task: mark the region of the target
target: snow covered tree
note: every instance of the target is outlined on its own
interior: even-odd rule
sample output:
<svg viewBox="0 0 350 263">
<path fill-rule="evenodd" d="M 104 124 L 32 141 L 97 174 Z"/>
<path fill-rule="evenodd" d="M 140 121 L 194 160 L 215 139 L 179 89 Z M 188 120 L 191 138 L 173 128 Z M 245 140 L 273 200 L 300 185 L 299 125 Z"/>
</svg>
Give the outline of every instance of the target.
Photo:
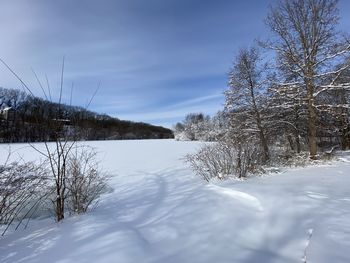
<svg viewBox="0 0 350 263">
<path fill-rule="evenodd" d="M 341 137 L 341 146 L 343 150 L 350 149 L 350 106 L 349 108 L 350 100 L 350 90 L 342 89 L 337 92 L 337 96 L 339 100 L 339 104 L 344 106 L 338 110 L 340 122 L 341 126 L 340 125 Z M 338 83 L 344 83 L 346 86 L 346 83 L 350 83 L 350 68 L 346 69 L 348 70 L 343 71 L 338 81 Z M 350 63 L 350 58 L 348 61 L 349 65 Z"/>
<path fill-rule="evenodd" d="M 272 86 L 268 89 L 269 93 L 269 98 L 268 102 L 269 110 L 268 115 L 270 131 L 271 135 L 275 137 L 279 136 L 287 139 L 288 142 L 292 151 L 299 153 L 301 152 L 301 136 L 305 137 L 304 127 L 306 122 L 305 109 L 305 104 L 300 98 L 300 92 L 302 92 L 298 86 L 288 86 L 278 87 Z"/>
<path fill-rule="evenodd" d="M 231 124 L 237 130 L 236 134 L 251 134 L 253 138 L 257 137 L 262 149 L 264 163 L 270 159 L 266 132 L 266 128 L 264 124 L 264 117 L 263 117 L 265 94 L 268 82 L 267 73 L 267 66 L 262 61 L 258 49 L 253 47 L 254 48 L 246 48 L 241 50 L 236 58 L 232 69 L 229 74 L 229 89 L 225 92 L 226 98 L 225 110 L 230 114 Z"/>
<path fill-rule="evenodd" d="M 206 116 L 202 113 L 189 113 L 185 118 L 183 122 L 177 123 L 174 127 L 175 138 L 178 140 L 193 140 L 208 141 L 212 141 L 216 139 L 216 133 L 214 132 L 214 128 L 212 120 L 210 116 Z"/>
<path fill-rule="evenodd" d="M 214 140 L 219 140 L 224 139 L 224 138 L 228 132 L 229 128 L 229 118 L 225 111 L 219 111 L 212 117 L 211 122 L 211 129 L 212 137 L 216 139 Z"/>
<path fill-rule="evenodd" d="M 285 87 L 298 86 L 303 88 L 305 96 L 302 98 L 307 105 L 308 127 L 308 137 L 310 157 L 315 158 L 317 154 L 317 129 L 318 109 L 326 105 L 318 105 L 318 97 L 323 93 L 330 90 L 342 90 L 350 86 L 346 84 L 336 84 L 342 72 L 350 66 L 349 63 L 345 63 L 342 68 L 334 68 L 335 63 L 344 60 L 345 56 L 350 53 L 350 44 L 346 40 L 340 41 L 341 37 L 336 28 L 339 18 L 336 0 L 284 0 L 279 2 L 276 6 L 271 8 L 266 20 L 267 24 L 276 37 L 264 43 L 265 47 L 275 50 L 277 54 L 277 62 L 279 66 L 296 77 L 296 81 L 282 83 L 278 86 Z M 331 107 L 335 105 L 327 105 Z"/>
</svg>

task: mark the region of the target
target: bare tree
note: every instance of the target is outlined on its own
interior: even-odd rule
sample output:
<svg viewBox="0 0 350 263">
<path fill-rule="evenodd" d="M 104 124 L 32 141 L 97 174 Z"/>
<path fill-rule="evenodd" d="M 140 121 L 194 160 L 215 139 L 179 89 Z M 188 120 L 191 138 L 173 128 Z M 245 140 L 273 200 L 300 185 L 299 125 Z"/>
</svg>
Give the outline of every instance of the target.
<svg viewBox="0 0 350 263">
<path fill-rule="evenodd" d="M 40 149 L 37 145 L 30 143 L 30 146 L 43 156 L 44 156 L 48 163 L 49 171 L 48 176 L 53 179 L 53 187 L 55 194 L 53 202 L 55 211 L 55 216 L 57 221 L 61 221 L 65 216 L 67 197 L 69 194 L 68 183 L 70 174 L 71 175 L 75 173 L 68 169 L 74 169 L 74 167 L 78 167 L 78 164 L 72 167 L 72 159 L 74 155 L 72 151 L 78 140 L 78 136 L 75 134 L 78 130 L 75 126 L 77 121 L 74 117 L 70 119 L 70 126 L 66 125 L 66 121 L 64 117 L 62 97 L 64 85 L 64 79 L 65 59 L 63 58 L 60 77 L 59 98 L 55 111 L 44 120 L 51 136 L 44 137 L 44 149 Z M 88 184 L 90 191 L 95 186 L 94 191 L 99 188 L 97 186 L 102 181 L 95 181 L 100 179 L 100 174 L 96 173 L 97 170 L 90 170 L 89 175 L 84 174 L 84 179 L 91 180 Z M 29 91 L 34 100 L 37 100 L 30 88 L 10 67 L 10 66 L 0 59 L 0 60 L 17 79 L 18 79 L 25 89 Z M 94 202 L 99 195 L 95 193 L 92 193 L 88 200 L 83 202 L 84 208 L 81 212 L 86 211 L 87 207 L 93 202 Z M 90 165 L 91 158 L 87 158 L 83 152 L 80 158 L 76 155 L 76 160 L 85 161 L 85 165 Z M 48 98 L 41 81 L 34 71 L 34 74 L 46 98 Z M 35 114 L 36 122 L 39 126 L 44 118 L 39 119 L 40 114 Z M 87 105 L 85 111 L 89 107 L 99 87 L 92 96 Z M 51 91 L 48 80 L 46 81 L 47 85 L 48 93 L 51 99 Z M 86 186 L 87 182 L 84 182 L 83 186 Z M 39 109 L 43 110 L 44 106 Z"/>
<path fill-rule="evenodd" d="M 266 20 L 267 24 L 276 37 L 270 41 L 264 42 L 264 46 L 276 51 L 277 55 L 278 66 L 284 70 L 297 77 L 297 80 L 291 83 L 284 82 L 279 86 L 299 85 L 305 90 L 305 101 L 307 105 L 308 123 L 308 135 L 310 158 L 316 158 L 317 152 L 317 120 L 318 112 L 317 97 L 322 93 L 331 89 L 344 89 L 350 85 L 335 84 L 342 71 L 348 68 L 350 64 L 345 64 L 342 68 L 334 69 L 334 63 L 343 59 L 350 51 L 350 46 L 348 42 L 344 41 L 340 41 L 341 37 L 336 28 L 339 18 L 337 7 L 337 0 L 282 0 L 276 6 L 271 8 Z"/>
<path fill-rule="evenodd" d="M 266 135 L 266 129 L 263 122 L 263 110 L 264 94 L 268 83 L 268 79 L 266 75 L 267 70 L 267 66 L 263 63 L 258 50 L 255 48 L 246 48 L 241 50 L 236 58 L 232 69 L 229 74 L 229 90 L 225 92 L 226 98 L 225 108 L 232 118 L 240 118 L 240 132 L 252 134 L 257 137 L 263 150 L 263 159 L 266 163 L 270 159 L 269 152 L 268 143 Z"/>
<path fill-rule="evenodd" d="M 64 75 L 65 60 L 63 57 L 61 72 L 59 98 L 58 107 L 54 117 L 47 120 L 47 124 L 51 134 L 51 138 L 53 138 L 53 144 L 49 143 L 49 139 L 44 141 L 45 149 L 44 151 L 40 150 L 36 145 L 30 144 L 32 148 L 45 157 L 49 164 L 49 168 L 54 181 L 54 187 L 56 196 L 53 202 L 55 209 L 56 220 L 59 222 L 65 217 L 65 204 L 67 193 L 67 164 L 71 151 L 76 143 L 75 136 L 69 136 L 69 129 L 65 125 L 65 123 L 62 117 L 62 99 Z M 40 123 L 38 119 L 38 124 Z"/>
</svg>

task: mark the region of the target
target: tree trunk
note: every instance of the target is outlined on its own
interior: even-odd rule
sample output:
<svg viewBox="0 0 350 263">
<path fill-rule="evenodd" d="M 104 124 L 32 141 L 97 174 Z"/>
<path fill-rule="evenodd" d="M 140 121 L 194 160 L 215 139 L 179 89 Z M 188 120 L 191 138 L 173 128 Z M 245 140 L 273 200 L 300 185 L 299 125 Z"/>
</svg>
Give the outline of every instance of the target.
<svg viewBox="0 0 350 263">
<path fill-rule="evenodd" d="M 260 113 L 258 109 L 258 107 L 256 103 L 254 91 L 254 87 L 253 83 L 251 79 L 249 79 L 250 83 L 250 93 L 253 105 L 253 108 L 255 115 L 257 127 L 258 127 L 259 131 L 260 142 L 263 150 L 263 162 L 265 163 L 269 161 L 270 160 L 268 144 L 266 139 L 265 134 L 263 129 L 262 124 Z"/>
<path fill-rule="evenodd" d="M 309 93 L 308 104 L 308 123 L 309 143 L 309 150 L 310 158 L 312 159 L 316 159 L 317 151 L 317 130 L 316 123 L 317 117 L 316 110 L 314 105 L 314 101 L 313 94 L 308 92 Z"/>
<path fill-rule="evenodd" d="M 255 102 L 255 100 L 253 100 L 254 102 L 254 108 L 256 115 L 257 126 L 259 130 L 259 133 L 260 141 L 263 151 L 263 162 L 267 162 L 270 160 L 269 151 L 267 140 L 265 136 L 263 128 L 261 123 L 261 119 L 259 111 L 257 109 Z"/>
<path fill-rule="evenodd" d="M 342 150 L 346 150 L 350 148 L 350 129 L 349 124 L 348 126 L 342 129 L 341 134 L 341 146 Z"/>
<path fill-rule="evenodd" d="M 268 162 L 270 159 L 268 146 L 266 138 L 262 129 L 262 127 L 258 128 L 260 129 L 260 140 L 262 145 L 263 151 L 263 160 L 264 162 Z"/>
<path fill-rule="evenodd" d="M 294 152 L 295 150 L 294 143 L 292 139 L 292 137 L 289 133 L 287 136 L 287 138 L 288 142 L 292 151 Z"/>
<path fill-rule="evenodd" d="M 294 133 L 296 148 L 297 153 L 299 154 L 301 152 L 300 135 L 299 129 L 299 125 L 298 125 L 300 117 L 299 114 L 299 106 L 296 106 L 294 109 L 295 119 L 294 117 L 294 122 L 295 126 Z"/>
<path fill-rule="evenodd" d="M 296 150 L 298 154 L 301 152 L 300 137 L 298 131 L 297 132 L 296 130 L 295 135 Z"/>
<path fill-rule="evenodd" d="M 58 222 L 62 220 L 63 218 L 64 220 L 64 207 L 63 200 L 59 195 L 56 200 L 56 217 Z"/>
<path fill-rule="evenodd" d="M 350 133 L 349 114 L 349 110 L 345 108 L 344 110 L 344 108 L 340 110 L 341 130 L 341 146 L 342 150 L 346 150 L 350 148 Z M 339 91 L 340 100 L 341 104 L 345 105 L 349 103 L 348 102 L 346 96 L 345 91 L 341 91 L 340 93 Z"/>
</svg>

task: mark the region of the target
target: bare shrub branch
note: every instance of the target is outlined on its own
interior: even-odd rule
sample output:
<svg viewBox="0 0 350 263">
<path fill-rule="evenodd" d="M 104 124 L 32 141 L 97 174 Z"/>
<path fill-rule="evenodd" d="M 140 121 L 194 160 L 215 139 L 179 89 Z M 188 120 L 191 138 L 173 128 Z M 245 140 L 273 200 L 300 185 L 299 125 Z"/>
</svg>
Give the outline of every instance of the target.
<svg viewBox="0 0 350 263">
<path fill-rule="evenodd" d="M 39 166 L 31 162 L 23 163 L 14 162 L 0 166 L 0 224 L 6 225 L 6 227 L 2 233 L 3 236 L 13 222 L 18 222 L 16 230 L 25 218 L 29 218 L 36 210 L 41 201 L 48 195 L 48 179 L 46 176 L 46 171 L 41 165 Z"/>
<path fill-rule="evenodd" d="M 254 145 L 242 141 L 233 143 L 228 141 L 224 141 L 217 143 L 203 146 L 196 154 L 190 154 L 185 157 L 186 162 L 188 163 L 198 176 L 209 182 L 212 178 L 225 179 L 229 177 L 243 178 L 247 176 L 249 172 L 253 172 L 256 171 L 260 164 L 259 159 L 259 149 Z"/>
<path fill-rule="evenodd" d="M 81 147 L 75 147 L 68 159 L 67 170 L 67 191 L 68 189 L 67 207 L 70 212 L 79 214 L 87 212 L 88 209 L 97 205 L 100 195 L 107 191 L 108 176 L 99 168 L 99 163 L 96 157 L 96 151 L 90 147 L 85 146 Z"/>
</svg>

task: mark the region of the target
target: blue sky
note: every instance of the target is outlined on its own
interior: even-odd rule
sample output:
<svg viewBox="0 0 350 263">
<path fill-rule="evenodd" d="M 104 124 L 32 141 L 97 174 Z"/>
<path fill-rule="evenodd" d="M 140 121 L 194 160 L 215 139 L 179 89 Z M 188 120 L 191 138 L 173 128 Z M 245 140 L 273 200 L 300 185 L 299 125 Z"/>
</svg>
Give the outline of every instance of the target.
<svg viewBox="0 0 350 263">
<path fill-rule="evenodd" d="M 0 55 L 28 84 L 37 96 L 43 96 L 31 70 L 33 69 L 44 82 L 46 73 L 49 78 L 54 99 L 58 98 L 60 70 L 62 57 L 66 56 L 65 78 L 64 86 L 65 90 L 64 99 L 69 103 L 70 87 L 74 82 L 73 97 L 73 104 L 85 106 L 101 81 L 101 86 L 89 109 L 102 113 L 106 113 L 119 118 L 150 123 L 170 127 L 190 112 L 202 112 L 206 114 L 213 114 L 222 108 L 224 99 L 222 93 L 226 89 L 227 73 L 237 50 L 243 46 L 252 44 L 255 38 L 266 38 L 268 34 L 263 22 L 269 4 L 275 1 L 251 0 L 89 0 L 84 1 L 60 0 L 0 0 L 1 5 L 0 12 Z M 11 88 L 21 88 L 18 82 L 4 67 L 0 67 L 0 86 Z M 339 5 L 342 18 L 340 28 L 345 29 L 350 28 L 350 1 L 342 0 Z"/>
</svg>

